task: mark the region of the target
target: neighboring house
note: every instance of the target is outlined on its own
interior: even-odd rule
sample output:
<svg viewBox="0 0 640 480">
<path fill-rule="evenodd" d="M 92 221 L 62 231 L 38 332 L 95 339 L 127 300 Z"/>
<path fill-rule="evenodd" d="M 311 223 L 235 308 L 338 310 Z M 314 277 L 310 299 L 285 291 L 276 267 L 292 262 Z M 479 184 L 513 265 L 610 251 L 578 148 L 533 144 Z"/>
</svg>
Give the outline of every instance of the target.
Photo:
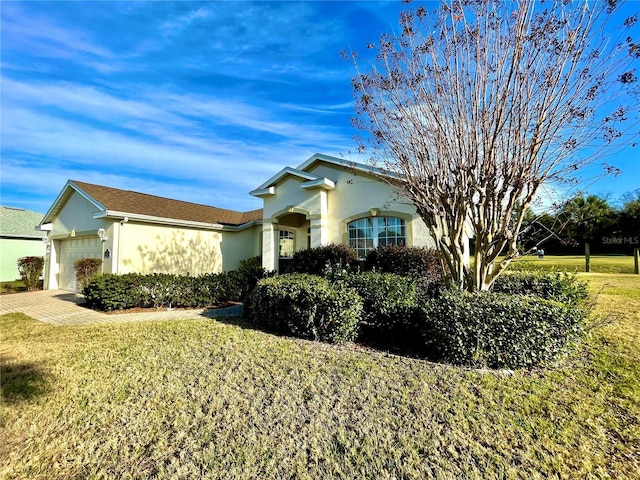
<svg viewBox="0 0 640 480">
<path fill-rule="evenodd" d="M 17 260 L 22 257 L 29 256 L 44 256 L 46 247 L 43 241 L 44 233 L 36 230 L 36 226 L 40 224 L 43 215 L 34 211 L 2 206 L 0 210 L 0 281 L 12 281 L 20 278 L 17 266 Z"/>
<path fill-rule="evenodd" d="M 399 199 L 393 188 L 376 175 L 384 172 L 363 165 L 316 153 L 297 168 L 286 167 L 250 193 L 263 200 L 264 209 L 247 212 L 238 212 L 74 181 L 69 181 L 42 220 L 41 228 L 47 231 L 51 242 L 44 288 L 76 289 L 73 261 L 78 258 L 91 257 L 103 258 L 103 272 L 121 274 L 131 272 L 149 273 L 162 272 L 197 275 L 201 273 L 234 270 L 241 260 L 260 255 L 264 267 L 269 270 L 278 270 L 280 259 L 288 259 L 298 250 L 335 243 L 343 243 L 352 246 L 362 258 L 372 248 L 384 245 L 433 246 L 433 242 L 425 225 L 409 202 Z M 103 240 L 97 234 L 100 228 Z"/>
</svg>

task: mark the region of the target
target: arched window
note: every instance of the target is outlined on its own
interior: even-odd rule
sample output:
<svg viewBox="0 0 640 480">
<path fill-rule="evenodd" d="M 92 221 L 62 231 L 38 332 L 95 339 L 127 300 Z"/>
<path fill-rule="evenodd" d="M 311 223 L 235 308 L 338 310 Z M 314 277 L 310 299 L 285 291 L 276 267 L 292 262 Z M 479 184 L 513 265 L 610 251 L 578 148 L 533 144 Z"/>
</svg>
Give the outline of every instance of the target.
<svg viewBox="0 0 640 480">
<path fill-rule="evenodd" d="M 404 219 L 393 217 L 368 217 L 349 222 L 347 225 L 349 246 L 355 249 L 360 259 L 366 257 L 368 251 L 379 246 L 394 245 L 406 245 L 406 228 Z"/>
</svg>

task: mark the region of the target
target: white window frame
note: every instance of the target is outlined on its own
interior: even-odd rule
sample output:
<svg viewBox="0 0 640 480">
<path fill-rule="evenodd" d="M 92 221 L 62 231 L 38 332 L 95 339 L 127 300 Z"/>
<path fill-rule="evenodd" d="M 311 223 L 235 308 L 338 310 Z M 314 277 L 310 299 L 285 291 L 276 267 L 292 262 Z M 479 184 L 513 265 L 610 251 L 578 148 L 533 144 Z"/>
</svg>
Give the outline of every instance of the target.
<svg viewBox="0 0 640 480">
<path fill-rule="evenodd" d="M 295 242 L 296 232 L 292 230 L 284 229 L 280 229 L 278 236 L 278 257 L 281 258 L 288 259 L 292 258 L 295 251 Z M 291 242 L 290 255 L 283 256 L 283 240 L 290 240 Z"/>
<path fill-rule="evenodd" d="M 356 250 L 359 258 L 365 258 L 369 251 L 379 246 L 390 245 L 407 245 L 407 223 L 405 219 L 394 216 L 370 216 L 356 219 L 347 223 L 347 239 L 348 245 Z M 399 229 L 399 234 L 390 236 L 388 234 L 393 229 Z M 389 225 L 389 220 L 393 220 L 393 225 Z M 381 237 L 380 233 L 387 233 Z M 360 237 L 359 233 L 365 233 Z"/>
</svg>

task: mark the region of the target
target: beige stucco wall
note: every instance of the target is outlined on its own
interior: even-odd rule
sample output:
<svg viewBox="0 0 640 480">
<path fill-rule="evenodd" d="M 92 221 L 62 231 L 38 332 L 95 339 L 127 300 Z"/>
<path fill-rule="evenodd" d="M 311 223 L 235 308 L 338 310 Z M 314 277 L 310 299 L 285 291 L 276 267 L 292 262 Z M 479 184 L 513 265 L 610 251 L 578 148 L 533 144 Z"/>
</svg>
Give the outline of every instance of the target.
<svg viewBox="0 0 640 480">
<path fill-rule="evenodd" d="M 56 237 L 63 235 L 70 235 L 73 230 L 76 236 L 83 236 L 90 233 L 95 235 L 99 228 L 109 228 L 112 222 L 102 219 L 94 219 L 93 215 L 100 211 L 96 207 L 78 193 L 73 192 L 57 216 L 52 223 L 52 227 L 51 236 Z"/>
<path fill-rule="evenodd" d="M 72 239 L 97 238 L 97 230 L 104 227 L 108 238 L 104 245 L 105 250 L 109 249 L 110 252 L 114 250 L 114 230 L 119 225 L 110 219 L 96 219 L 92 217 L 101 210 L 94 205 L 77 192 L 73 192 L 64 204 L 58 214 L 52 222 L 52 228 L 49 234 L 50 241 L 49 252 L 45 261 L 45 289 L 57 289 L 60 271 L 59 259 L 60 249 L 63 241 Z M 112 258 L 104 260 L 104 272 L 112 272 Z"/>
<path fill-rule="evenodd" d="M 276 186 L 276 195 L 264 198 L 263 217 L 269 219 L 275 215 L 280 214 L 289 206 L 293 206 L 298 209 L 314 213 L 319 213 L 322 207 L 321 202 L 321 191 L 318 189 L 304 190 L 300 186 L 305 180 L 297 177 L 289 176 Z"/>
<path fill-rule="evenodd" d="M 399 199 L 393 188 L 371 175 L 362 172 L 320 162 L 308 171 L 313 174 L 331 179 L 335 182 L 335 189 L 327 191 L 327 216 L 326 221 L 327 243 L 346 243 L 347 223 L 352 220 L 370 215 L 370 210 L 374 208 L 379 210 L 378 216 L 398 216 L 406 220 L 409 245 L 422 246 L 433 246 L 433 242 L 426 226 L 416 213 L 415 208 L 405 200 Z M 303 180 L 290 176 L 276 186 L 276 195 L 264 199 L 264 216 L 267 220 L 292 205 L 296 208 L 307 210 L 313 215 L 320 212 L 320 189 L 306 190 L 299 188 Z M 306 233 L 296 232 L 296 248 L 306 248 Z"/>
<path fill-rule="evenodd" d="M 320 163 L 311 168 L 310 173 L 328 178 L 336 182 L 336 189 L 329 192 L 328 211 L 329 220 L 328 225 L 329 242 L 346 243 L 347 223 L 355 219 L 370 216 L 370 210 L 375 208 L 379 211 L 378 216 L 394 216 L 402 218 L 406 221 L 407 229 L 407 241 L 409 245 L 423 246 L 432 245 L 431 238 L 423 221 L 416 215 L 415 208 L 407 202 L 400 200 L 392 187 L 373 176 L 362 172 Z"/>
<path fill-rule="evenodd" d="M 261 253 L 260 249 L 262 232 L 261 234 L 261 225 L 256 225 L 240 231 L 228 232 L 223 232 L 220 246 L 222 254 L 222 267 L 223 271 L 228 271 L 237 269 L 240 261 L 252 257 L 259 256 Z"/>
<path fill-rule="evenodd" d="M 263 259 L 263 266 L 268 269 L 275 268 L 277 264 L 278 246 L 278 229 L 292 230 L 279 222 L 290 212 L 306 216 L 308 224 L 301 228 L 295 228 L 295 250 L 307 248 L 308 244 L 307 228 L 310 227 L 310 238 L 311 246 L 325 245 L 331 243 L 347 243 L 347 223 L 356 219 L 371 216 L 371 210 L 376 208 L 378 216 L 393 216 L 405 219 L 407 230 L 407 245 L 434 247 L 433 240 L 425 224 L 417 214 L 414 206 L 404 199 L 398 197 L 393 187 L 366 173 L 335 165 L 319 162 L 307 171 L 312 174 L 332 180 L 335 184 L 335 189 L 325 190 L 320 188 L 304 189 L 300 186 L 305 180 L 292 175 L 287 176 L 275 186 L 275 196 L 264 196 Z"/>
<path fill-rule="evenodd" d="M 255 227 L 240 231 L 229 231 L 225 232 L 130 222 L 119 225 L 119 248 L 117 252 L 118 273 L 168 273 L 197 275 L 211 272 L 215 273 L 236 269 L 241 260 L 258 255 L 259 241 L 259 230 Z"/>
<path fill-rule="evenodd" d="M 151 224 L 130 222 L 120 225 L 119 232 L 119 248 L 117 253 L 118 273 L 168 273 L 196 275 L 209 272 L 222 272 L 222 261 L 221 248 L 222 236 L 220 232 L 199 230 Z"/>
</svg>

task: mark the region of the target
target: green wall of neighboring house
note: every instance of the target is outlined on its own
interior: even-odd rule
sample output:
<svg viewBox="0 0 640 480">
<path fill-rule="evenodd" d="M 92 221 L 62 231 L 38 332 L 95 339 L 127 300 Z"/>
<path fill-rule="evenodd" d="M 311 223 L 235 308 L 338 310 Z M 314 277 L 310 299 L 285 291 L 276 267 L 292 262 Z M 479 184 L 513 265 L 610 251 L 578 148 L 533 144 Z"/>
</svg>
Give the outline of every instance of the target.
<svg viewBox="0 0 640 480">
<path fill-rule="evenodd" d="M 17 266 L 17 260 L 22 257 L 27 256 L 45 256 L 45 246 L 41 238 L 33 239 L 0 238 L 0 281 L 12 281 L 20 278 Z"/>
</svg>

